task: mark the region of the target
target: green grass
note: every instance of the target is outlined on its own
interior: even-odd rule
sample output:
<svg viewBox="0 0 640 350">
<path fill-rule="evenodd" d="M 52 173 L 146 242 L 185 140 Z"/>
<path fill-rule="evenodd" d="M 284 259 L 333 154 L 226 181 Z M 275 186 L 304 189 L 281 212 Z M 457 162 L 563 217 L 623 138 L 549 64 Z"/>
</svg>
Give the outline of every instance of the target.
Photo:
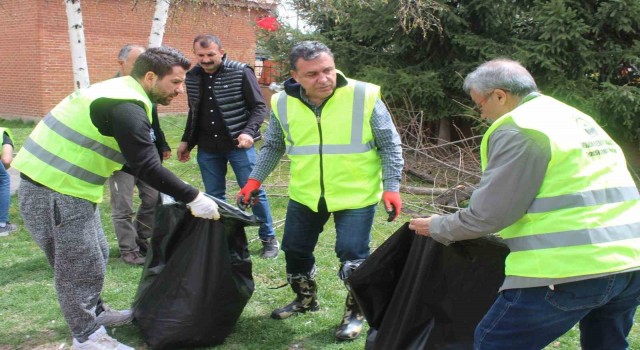
<svg viewBox="0 0 640 350">
<path fill-rule="evenodd" d="M 319 269 L 318 279 L 321 310 L 316 313 L 297 316 L 286 320 L 273 320 L 269 318 L 271 311 L 288 303 L 294 298 L 290 288 L 270 289 L 284 283 L 285 267 L 283 254 L 273 261 L 258 258 L 261 245 L 257 238 L 257 228 L 248 228 L 247 232 L 252 256 L 255 291 L 233 332 L 218 349 L 364 349 L 364 337 L 352 342 L 335 342 L 332 332 L 340 321 L 346 290 L 337 276 L 338 261 L 333 250 L 335 235 L 333 223 L 328 222 L 316 249 L 317 264 Z M 64 344 L 70 345 L 71 338 L 59 308 L 53 283 L 53 274 L 42 253 L 23 226 L 14 195 L 10 215 L 13 222 L 21 226 L 19 231 L 0 239 L 0 349 L 58 349 Z M 135 294 L 142 269 L 120 262 L 117 244 L 110 219 L 108 191 L 105 191 L 105 200 L 100 206 L 104 230 L 110 246 L 110 256 L 103 294 L 104 299 L 112 306 L 118 308 L 129 308 Z M 184 116 L 169 116 L 162 119 L 163 128 L 174 151 L 173 158 L 164 164 L 182 179 L 202 189 L 201 181 L 194 153 L 191 161 L 185 164 L 175 161 L 175 151 L 184 127 Z M 287 202 L 286 192 L 288 163 L 284 160 L 265 183 L 269 196 L 278 237 L 282 239 L 283 223 Z M 374 224 L 371 248 L 377 247 L 409 217 L 404 215 L 397 223 L 387 223 L 384 211 L 380 205 Z M 111 329 L 109 333 L 122 342 L 138 349 L 147 349 L 135 325 L 128 325 Z M 11 128 L 18 149 L 24 142 L 34 125 L 16 121 L 0 121 L 0 125 Z M 573 329 L 547 349 L 578 349 L 579 330 Z M 239 188 L 233 179 L 233 171 L 228 170 L 228 198 L 234 198 Z M 630 337 L 631 349 L 640 349 L 639 328 L 635 326 Z"/>
</svg>

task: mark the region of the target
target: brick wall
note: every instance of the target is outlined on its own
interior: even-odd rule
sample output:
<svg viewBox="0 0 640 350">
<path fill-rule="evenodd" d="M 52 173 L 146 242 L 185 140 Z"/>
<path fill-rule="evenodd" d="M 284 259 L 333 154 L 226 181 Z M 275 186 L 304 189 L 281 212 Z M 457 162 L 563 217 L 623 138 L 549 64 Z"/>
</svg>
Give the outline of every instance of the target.
<svg viewBox="0 0 640 350">
<path fill-rule="evenodd" d="M 30 113 L 39 112 L 42 108 L 42 75 L 38 72 L 42 64 L 42 51 L 39 47 L 38 38 L 41 34 L 37 24 L 40 20 L 40 15 L 38 9 L 39 5 L 36 1 L 24 2 L 10 1 L 12 2 L 4 2 L 0 8 L 0 27 L 2 31 L 0 38 L 0 92 L 0 113 L 11 115 L 25 115 Z"/>
<path fill-rule="evenodd" d="M 31 119 L 43 116 L 62 99 L 73 91 L 73 75 L 65 6 L 62 0 L 5 1 L 0 8 L 0 26 L 3 30 L 0 39 L 0 90 L 0 117 L 15 118 Z M 81 2 L 90 81 L 97 82 L 112 77 L 117 70 L 117 53 L 124 44 L 131 43 L 147 45 L 156 0 L 138 0 L 134 7 L 134 0 L 85 0 Z M 170 9 L 163 42 L 180 50 L 194 62 L 191 45 L 194 36 L 203 33 L 211 33 L 220 37 L 226 52 L 231 59 L 253 64 L 255 59 L 256 33 L 255 19 L 263 13 L 262 9 L 244 7 L 234 8 L 209 5 L 197 9 L 185 7 Z M 169 106 L 160 106 L 159 113 L 187 112 L 186 97 L 180 96 Z"/>
</svg>

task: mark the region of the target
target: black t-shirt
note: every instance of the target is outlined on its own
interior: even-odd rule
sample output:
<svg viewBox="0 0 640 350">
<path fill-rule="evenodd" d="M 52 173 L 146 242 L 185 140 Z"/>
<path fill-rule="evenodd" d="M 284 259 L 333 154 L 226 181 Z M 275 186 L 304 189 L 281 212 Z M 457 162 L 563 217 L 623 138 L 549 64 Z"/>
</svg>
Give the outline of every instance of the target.
<svg viewBox="0 0 640 350">
<path fill-rule="evenodd" d="M 162 166 L 160 157 L 155 142 L 155 133 L 152 128 L 147 115 L 143 107 L 134 102 L 105 99 L 98 99 L 91 105 L 91 120 L 101 134 L 115 138 L 126 161 L 126 165 L 123 170 L 141 179 L 154 188 L 161 192 L 169 195 L 180 201 L 187 203 L 195 199 L 199 190 L 185 183 L 170 171 Z"/>
</svg>

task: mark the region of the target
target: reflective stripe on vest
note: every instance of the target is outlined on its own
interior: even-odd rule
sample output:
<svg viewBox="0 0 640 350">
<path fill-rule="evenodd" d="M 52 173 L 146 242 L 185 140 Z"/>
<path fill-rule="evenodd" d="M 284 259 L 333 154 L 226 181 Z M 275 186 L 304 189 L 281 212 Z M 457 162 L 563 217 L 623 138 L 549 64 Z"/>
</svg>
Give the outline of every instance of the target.
<svg viewBox="0 0 640 350">
<path fill-rule="evenodd" d="M 34 129 L 17 155 L 12 164 L 17 169 L 33 180 L 57 192 L 98 203 L 102 201 L 104 184 L 113 171 L 121 169 L 125 160 L 114 137 L 103 135 L 92 122 L 90 112 L 93 102 L 100 99 L 131 101 L 144 107 L 150 124 L 152 105 L 142 86 L 132 77 L 127 76 L 108 80 L 75 92 L 60 102 Z"/>
<path fill-rule="evenodd" d="M 363 131 L 366 83 L 358 81 L 355 83 L 352 116 L 351 135 L 350 144 L 338 145 L 322 145 L 322 154 L 337 154 L 364 153 L 374 148 L 375 143 L 372 141 L 363 144 L 362 139 Z M 279 119 L 288 141 L 287 150 L 287 154 L 292 155 L 304 155 L 319 154 L 320 148 L 316 145 L 296 146 L 292 140 L 289 128 L 287 112 L 287 93 L 281 93 L 278 99 L 277 104 Z"/>
<path fill-rule="evenodd" d="M 290 161 L 291 179 L 289 189 L 290 198 L 317 212 L 319 198 L 323 196 L 330 212 L 347 209 L 354 209 L 377 203 L 382 193 L 381 165 L 370 124 L 375 104 L 379 97 L 379 86 L 348 79 L 348 84 L 335 90 L 333 95 L 323 104 L 320 116 L 316 116 L 313 110 L 297 98 L 288 95 L 284 92 L 273 96 L 271 101 L 273 113 L 280 123 L 285 139 L 286 148 Z"/>
<path fill-rule="evenodd" d="M 636 187 L 615 187 L 581 192 L 552 197 L 540 198 L 536 198 L 527 211 L 527 213 L 539 213 L 575 207 L 583 207 L 634 200 L 638 200 L 638 191 Z"/>
<path fill-rule="evenodd" d="M 65 173 L 92 184 L 97 185 L 103 185 L 108 178 L 97 175 L 75 165 L 51 153 L 39 145 L 31 139 L 27 139 L 23 147 L 27 151 L 43 162 Z"/>
<path fill-rule="evenodd" d="M 481 146 L 481 152 L 483 171 L 488 162 L 488 142 L 491 134 L 504 124 L 513 123 L 524 134 L 545 135 L 551 151 L 551 158 L 543 181 L 536 197 L 523 217 L 500 232 L 511 252 L 507 258 L 505 270 L 506 276 L 518 276 L 522 278 L 563 278 L 615 272 L 640 267 L 640 195 L 627 169 L 622 151 L 590 117 L 552 98 L 540 96 L 522 104 L 511 112 L 495 121 L 484 136 Z"/>
<path fill-rule="evenodd" d="M 640 224 L 636 223 L 632 223 L 624 225 L 594 228 L 590 229 L 582 229 L 529 236 L 512 238 L 509 241 L 509 249 L 513 252 L 575 246 L 593 244 L 597 244 L 638 238 L 638 230 L 640 230 Z"/>
<path fill-rule="evenodd" d="M 53 115 L 49 114 L 42 120 L 50 129 L 66 139 L 82 147 L 90 149 L 95 152 L 104 157 L 118 163 L 124 164 L 125 160 L 121 153 L 107 146 L 89 138 L 79 133 L 60 122 Z"/>
</svg>

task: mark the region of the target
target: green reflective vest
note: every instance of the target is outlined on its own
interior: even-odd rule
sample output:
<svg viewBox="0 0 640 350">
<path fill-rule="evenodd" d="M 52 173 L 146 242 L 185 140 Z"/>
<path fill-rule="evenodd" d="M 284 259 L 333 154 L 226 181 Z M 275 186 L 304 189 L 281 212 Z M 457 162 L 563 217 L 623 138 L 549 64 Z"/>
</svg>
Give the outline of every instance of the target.
<svg viewBox="0 0 640 350">
<path fill-rule="evenodd" d="M 490 135 L 504 123 L 513 123 L 525 132 L 541 132 L 548 137 L 551 156 L 545 176 L 538 193 L 525 215 L 515 223 L 499 232 L 511 251 L 506 260 L 505 275 L 528 278 L 563 278 L 616 272 L 640 267 L 640 198 L 638 190 L 627 169 L 625 158 L 619 146 L 587 115 L 567 105 L 547 96 L 540 96 L 527 102 L 495 121 L 484 136 L 481 145 L 482 169 L 487 165 L 487 148 Z"/>
<path fill-rule="evenodd" d="M 102 201 L 104 184 L 113 171 L 121 169 L 125 162 L 115 138 L 102 135 L 91 121 L 90 112 L 91 105 L 95 100 L 104 98 L 108 99 L 134 101 L 144 105 L 150 122 L 152 105 L 146 93 L 138 82 L 130 76 L 126 76 L 105 81 L 75 92 L 60 102 L 34 129 L 12 163 L 15 168 L 33 180 L 57 192 L 98 203 Z"/>
<path fill-rule="evenodd" d="M 297 98 L 289 96 L 283 91 L 272 96 L 271 103 L 272 109 L 284 132 L 288 156 L 291 161 L 289 194 L 290 198 L 317 212 L 320 197 L 324 196 L 328 210 L 332 212 L 347 209 L 355 209 L 378 203 L 382 193 L 381 162 L 374 143 L 374 138 L 370 125 L 370 121 L 376 100 L 381 96 L 379 86 L 349 79 L 348 85 L 336 89 L 333 95 L 325 103 L 320 114 L 316 116 L 312 110 Z"/>
</svg>

